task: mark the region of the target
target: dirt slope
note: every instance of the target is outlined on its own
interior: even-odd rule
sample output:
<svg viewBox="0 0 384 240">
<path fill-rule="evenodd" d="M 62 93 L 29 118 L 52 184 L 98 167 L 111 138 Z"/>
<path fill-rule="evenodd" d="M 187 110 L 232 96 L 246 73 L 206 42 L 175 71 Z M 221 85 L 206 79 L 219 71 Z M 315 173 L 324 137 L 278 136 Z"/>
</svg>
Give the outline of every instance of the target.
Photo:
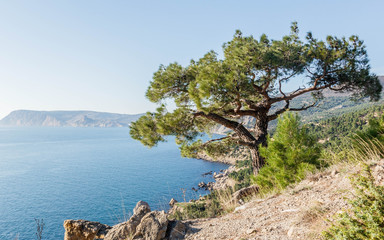
<svg viewBox="0 0 384 240">
<path fill-rule="evenodd" d="M 320 232 L 326 228 L 328 223 L 325 220 L 348 206 L 347 202 L 344 197 L 351 197 L 351 186 L 349 177 L 353 174 L 361 171 L 361 166 L 344 165 L 335 166 L 327 171 L 310 176 L 295 187 L 287 190 L 282 194 L 273 196 L 263 199 L 255 199 L 236 209 L 235 212 L 218 218 L 193 220 L 187 222 L 189 229 L 185 239 L 254 239 L 282 240 L 285 239 L 320 239 Z M 381 182 L 384 178 L 384 160 L 373 164 L 373 173 L 377 181 Z"/>
</svg>

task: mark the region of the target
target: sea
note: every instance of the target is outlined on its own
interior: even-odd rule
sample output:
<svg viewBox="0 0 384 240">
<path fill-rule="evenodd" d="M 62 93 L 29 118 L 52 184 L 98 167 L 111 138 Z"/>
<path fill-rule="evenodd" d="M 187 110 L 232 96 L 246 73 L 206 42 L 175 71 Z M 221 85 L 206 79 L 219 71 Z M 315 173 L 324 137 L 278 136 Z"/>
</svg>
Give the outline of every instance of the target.
<svg viewBox="0 0 384 240">
<path fill-rule="evenodd" d="M 195 159 L 182 158 L 173 137 L 153 148 L 148 148 L 129 137 L 129 128 L 80 128 L 62 127 L 58 128 L 42 127 L 0 127 L 0 240 L 16 239 L 23 240 L 36 239 L 37 226 L 36 220 L 44 224 L 42 239 L 64 239 L 63 221 L 67 219 L 83 219 L 113 225 L 128 219 L 134 207 L 139 200 L 148 202 L 152 210 L 167 210 L 169 199 L 174 198 L 178 201 L 187 201 L 208 193 L 202 190 L 196 192 L 192 190 L 200 181 L 208 182 L 213 180 L 211 175 L 203 176 L 204 173 L 212 171 L 216 172 L 228 168 L 228 165 Z"/>
</svg>

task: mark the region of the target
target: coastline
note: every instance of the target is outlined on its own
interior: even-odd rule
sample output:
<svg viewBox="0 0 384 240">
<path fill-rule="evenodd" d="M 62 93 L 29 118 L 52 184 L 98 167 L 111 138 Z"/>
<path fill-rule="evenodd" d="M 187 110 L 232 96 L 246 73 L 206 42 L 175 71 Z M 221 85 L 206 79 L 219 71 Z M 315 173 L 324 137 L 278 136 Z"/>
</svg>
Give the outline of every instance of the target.
<svg viewBox="0 0 384 240">
<path fill-rule="evenodd" d="M 115 225 L 111 226 L 98 222 L 94 222 L 80 219 L 78 220 L 65 220 L 63 225 L 65 230 L 64 240 L 86 239 L 83 236 L 93 236 L 99 239 L 111 240 L 120 239 L 126 239 L 121 237 L 125 237 L 131 235 L 140 239 L 161 239 L 182 239 L 188 233 L 188 224 L 184 221 L 167 218 L 177 209 L 176 205 L 177 201 L 173 198 L 169 202 L 170 207 L 167 211 L 163 210 L 151 210 L 150 206 L 145 201 L 139 201 L 133 210 L 133 214 L 129 220 Z M 211 186 L 205 189 L 208 195 L 209 191 L 224 189 L 235 184 L 235 180 L 229 178 L 229 174 L 236 170 L 236 161 L 242 159 L 235 158 L 233 154 L 229 154 L 218 158 L 213 158 L 205 154 L 199 154 L 198 159 L 211 162 L 223 163 L 228 165 L 228 167 L 217 172 L 201 173 L 213 176 L 213 182 L 209 182 L 204 186 Z M 201 195 L 199 199 L 193 199 L 187 202 L 179 202 L 182 204 L 199 201 L 202 197 Z M 151 229 L 154 223 L 161 226 L 155 229 Z"/>
<path fill-rule="evenodd" d="M 236 159 L 233 157 L 226 155 L 228 156 L 224 156 L 216 158 L 211 157 L 204 153 L 199 153 L 198 155 L 197 153 L 196 159 L 205 160 L 205 161 L 214 162 L 222 163 L 226 164 L 231 165 L 231 166 L 236 164 L 236 161 L 239 159 Z"/>
</svg>

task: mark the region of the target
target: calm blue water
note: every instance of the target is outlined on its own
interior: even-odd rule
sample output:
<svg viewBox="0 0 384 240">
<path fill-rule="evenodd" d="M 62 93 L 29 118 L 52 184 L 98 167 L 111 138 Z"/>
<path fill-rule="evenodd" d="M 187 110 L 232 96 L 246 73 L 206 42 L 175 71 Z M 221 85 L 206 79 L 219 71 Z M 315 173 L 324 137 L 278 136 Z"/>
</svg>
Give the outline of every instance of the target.
<svg viewBox="0 0 384 240">
<path fill-rule="evenodd" d="M 192 159 L 181 158 L 179 151 L 173 140 L 150 149 L 131 139 L 127 128 L 0 128 L 0 240 L 14 239 L 17 234 L 21 240 L 35 239 L 35 231 L 36 227 L 34 219 L 44 219 L 45 225 L 43 233 L 43 239 L 63 239 L 64 231 L 62 224 L 65 219 L 84 219 L 113 225 L 124 220 L 124 215 L 130 213 L 138 200 L 148 201 L 152 209 L 165 209 L 170 198 L 174 197 L 179 201 L 183 200 L 182 188 L 187 189 L 186 198 L 197 197 L 199 193 L 189 190 L 201 181 L 212 181 L 211 177 L 202 177 L 201 174 L 212 170 L 216 171 L 227 168 L 227 165 Z"/>
</svg>

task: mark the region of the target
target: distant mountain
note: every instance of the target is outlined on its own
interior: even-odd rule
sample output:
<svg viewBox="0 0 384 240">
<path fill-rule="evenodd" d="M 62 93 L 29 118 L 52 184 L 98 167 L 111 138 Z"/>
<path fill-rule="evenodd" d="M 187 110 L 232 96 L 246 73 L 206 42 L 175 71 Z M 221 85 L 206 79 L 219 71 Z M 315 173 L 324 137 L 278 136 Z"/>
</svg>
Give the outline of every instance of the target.
<svg viewBox="0 0 384 240">
<path fill-rule="evenodd" d="M 66 126 L 77 127 L 128 127 L 132 121 L 135 121 L 144 114 L 137 114 L 133 115 L 89 111 L 42 111 L 20 110 L 12 112 L 1 120 L 0 121 L 0 125 L 5 126 L 39 126 L 62 127 Z"/>
</svg>

